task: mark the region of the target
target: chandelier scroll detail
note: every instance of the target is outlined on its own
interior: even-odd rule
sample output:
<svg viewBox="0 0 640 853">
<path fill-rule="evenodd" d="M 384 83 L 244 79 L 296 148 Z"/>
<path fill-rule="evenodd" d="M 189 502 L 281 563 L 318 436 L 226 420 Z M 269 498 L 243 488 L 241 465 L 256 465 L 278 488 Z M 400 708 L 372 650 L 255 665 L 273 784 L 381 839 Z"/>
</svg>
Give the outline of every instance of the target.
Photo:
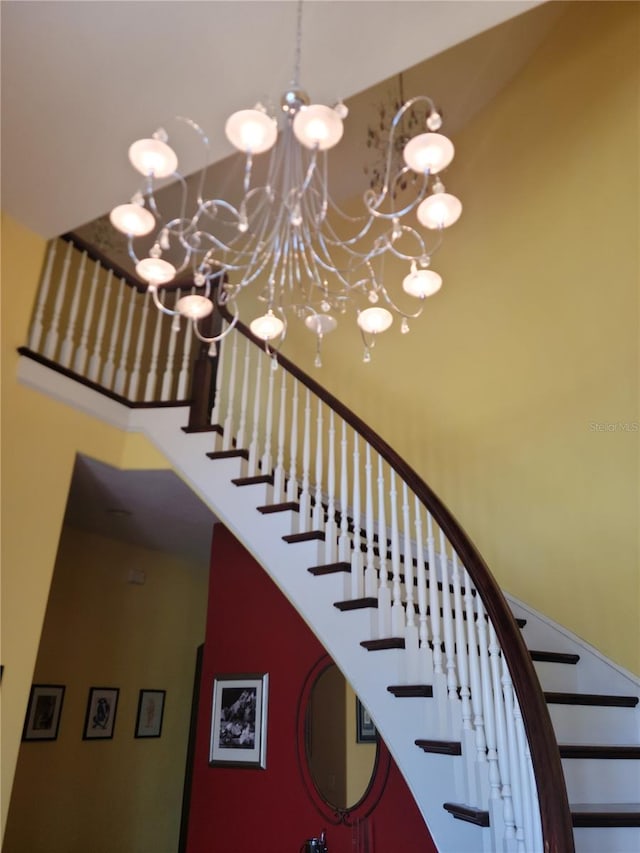
<svg viewBox="0 0 640 853">
<path fill-rule="evenodd" d="M 321 345 L 342 315 L 355 314 L 354 324 L 364 344 L 364 362 L 368 362 L 377 337 L 399 319 L 401 333 L 409 332 L 409 322 L 421 315 L 426 298 L 440 290 L 442 279 L 431 267 L 432 258 L 442 243 L 443 231 L 459 218 L 463 205 L 446 190 L 440 176 L 454 158 L 454 144 L 439 132 L 443 121 L 431 98 L 420 94 L 403 103 L 391 122 L 381 185 L 367 190 L 362 197 L 362 211 L 356 216 L 343 212 L 329 192 L 328 151 L 340 141 L 348 111 L 342 101 L 334 106 L 312 103 L 299 84 L 301 13 L 299 4 L 295 72 L 291 85 L 282 97 L 280 121 L 261 104 L 233 113 L 224 125 L 228 141 L 245 156 L 239 203 L 203 194 L 210 146 L 204 130 L 190 118 L 175 119 L 197 135 L 204 151 L 204 165 L 197 179 L 197 197 L 191 207 L 187 181 L 178 170 L 178 158 L 164 128 L 130 145 L 129 159 L 144 181 L 129 203 L 116 206 L 110 213 L 111 224 L 128 237 L 128 250 L 139 278 L 146 282 L 158 311 L 190 321 L 197 337 L 212 347 L 234 327 L 239 315 L 237 297 L 248 288 L 263 304 L 257 317 L 250 322 L 251 331 L 274 352 L 282 345 L 292 318 L 302 322 L 315 338 L 315 365 L 321 367 Z M 425 128 L 404 145 L 402 164 L 397 166 L 394 155 L 404 115 L 418 105 L 426 110 Z M 170 177 L 180 183 L 182 197 L 179 212 L 168 216 L 161 212 L 157 192 L 158 181 Z M 207 336 L 200 324 L 219 305 L 225 305 L 234 319 L 219 335 Z M 188 275 L 193 283 L 192 292 L 181 297 L 170 310 L 159 297 L 159 290 Z M 385 284 L 384 267 L 387 256 L 407 264 L 402 284 Z M 254 158 L 269 156 L 265 182 L 254 179 Z M 146 257 L 136 255 L 135 240 L 153 234 L 153 241 Z M 410 200 L 398 188 L 406 185 L 407 174 L 415 174 Z"/>
</svg>

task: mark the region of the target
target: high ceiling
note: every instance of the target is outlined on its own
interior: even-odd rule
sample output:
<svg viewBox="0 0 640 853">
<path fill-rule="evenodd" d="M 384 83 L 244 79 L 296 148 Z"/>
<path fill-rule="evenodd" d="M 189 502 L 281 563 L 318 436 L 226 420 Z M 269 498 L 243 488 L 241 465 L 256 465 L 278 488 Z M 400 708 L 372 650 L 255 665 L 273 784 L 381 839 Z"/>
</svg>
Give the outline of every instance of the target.
<svg viewBox="0 0 640 853">
<path fill-rule="evenodd" d="M 115 205 L 129 198 L 137 185 L 126 155 L 129 144 L 179 114 L 199 120 L 212 142 L 214 160 L 222 161 L 232 153 L 222 130 L 229 113 L 260 101 L 277 103 L 292 74 L 295 50 L 296 4 L 290 0 L 131 0 L 127 2 L 64 0 L 1 0 L 2 210 L 47 239 L 91 223 L 86 232 L 97 244 L 98 220 Z M 421 66 L 429 59 L 429 92 L 445 110 L 448 134 L 456 130 L 500 90 L 539 44 L 561 4 L 499 0 L 354 0 L 310 0 L 304 3 L 301 80 L 315 101 L 334 103 L 338 98 L 350 99 L 349 131 L 357 142 L 336 157 L 341 191 L 353 193 L 364 172 L 348 165 L 364 148 L 370 106 L 390 95 L 385 80 L 403 71 L 407 86 L 422 84 Z M 172 472 L 120 472 L 93 460 L 78 461 L 70 494 L 67 519 L 73 525 L 147 547 L 184 554 L 200 562 L 207 560 L 212 520 L 210 513 Z M 186 174 L 201 164 L 188 154 L 181 167 Z M 214 172 L 224 181 L 227 167 L 221 162 Z"/>
<path fill-rule="evenodd" d="M 216 161 L 232 152 L 222 131 L 227 116 L 237 109 L 251 106 L 258 100 L 277 102 L 292 76 L 295 51 L 296 4 L 290 0 L 179 0 L 168 2 L 145 0 L 80 2 L 76 0 L 5 0 L 1 3 L 2 91 L 2 210 L 47 239 L 76 228 L 100 216 L 132 194 L 132 171 L 125 155 L 129 144 L 179 114 L 196 119 L 210 136 Z M 310 0 L 303 5 L 301 81 L 316 101 L 329 103 L 348 97 L 539 4 L 508 0 L 428 0 L 382 0 Z M 190 153 L 181 164 L 186 174 L 199 164 Z M 476 69 L 468 70 L 477 79 Z"/>
</svg>

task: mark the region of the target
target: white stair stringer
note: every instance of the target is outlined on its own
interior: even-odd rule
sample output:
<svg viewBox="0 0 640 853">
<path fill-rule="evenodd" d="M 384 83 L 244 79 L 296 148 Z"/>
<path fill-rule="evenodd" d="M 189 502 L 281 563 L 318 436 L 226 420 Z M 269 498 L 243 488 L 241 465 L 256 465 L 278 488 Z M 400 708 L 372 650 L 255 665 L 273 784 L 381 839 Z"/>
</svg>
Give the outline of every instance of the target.
<svg viewBox="0 0 640 853">
<path fill-rule="evenodd" d="M 439 729 L 435 699 L 397 699 L 385 689 L 405 678 L 403 649 L 367 652 L 359 643 L 370 636 L 370 614 L 363 611 L 340 612 L 333 604 L 347 597 L 343 573 L 314 577 L 306 569 L 324 563 L 324 543 L 317 540 L 288 544 L 281 537 L 296 530 L 292 511 L 263 515 L 256 508 L 267 502 L 270 487 L 263 484 L 238 487 L 230 481 L 245 474 L 242 458 L 207 459 L 205 453 L 213 447 L 212 433 L 184 433 L 181 428 L 186 422 L 186 411 L 179 409 L 154 410 L 138 409 L 132 413 L 132 425 L 146 434 L 190 486 L 263 567 L 314 632 L 351 684 L 369 711 L 414 797 L 438 849 L 444 853 L 478 853 L 482 849 L 491 850 L 487 830 L 451 818 L 442 806 L 443 802 L 460 800 L 458 774 L 452 756 L 426 755 L 414 745 L 417 738 L 446 738 L 454 735 Z"/>
</svg>

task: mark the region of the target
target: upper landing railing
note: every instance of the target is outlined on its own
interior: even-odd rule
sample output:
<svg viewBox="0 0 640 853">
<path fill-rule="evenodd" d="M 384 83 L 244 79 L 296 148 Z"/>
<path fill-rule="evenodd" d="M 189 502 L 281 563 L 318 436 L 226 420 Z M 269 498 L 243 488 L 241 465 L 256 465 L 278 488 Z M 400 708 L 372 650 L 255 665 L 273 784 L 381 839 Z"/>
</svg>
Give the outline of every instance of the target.
<svg viewBox="0 0 640 853">
<path fill-rule="evenodd" d="M 342 564 L 350 573 L 350 598 L 377 606 L 377 616 L 370 640 L 396 639 L 408 654 L 407 670 L 420 679 L 430 678 L 441 699 L 447 737 L 462 740 L 467 784 L 466 803 L 489 810 L 496 849 L 526 853 L 573 853 L 574 843 L 561 761 L 546 703 L 521 633 L 488 567 L 453 515 L 414 470 L 352 412 L 281 355 L 275 360 L 241 323 L 224 341 L 214 368 L 187 326 L 181 330 L 150 308 L 148 295 L 68 241 L 57 241 L 48 253 L 27 347 L 20 351 L 129 405 L 191 405 L 191 428 L 219 425 L 216 450 L 246 452 L 246 476 L 269 476 L 275 502 L 296 505 L 300 532 L 322 531 L 326 564 Z"/>
</svg>

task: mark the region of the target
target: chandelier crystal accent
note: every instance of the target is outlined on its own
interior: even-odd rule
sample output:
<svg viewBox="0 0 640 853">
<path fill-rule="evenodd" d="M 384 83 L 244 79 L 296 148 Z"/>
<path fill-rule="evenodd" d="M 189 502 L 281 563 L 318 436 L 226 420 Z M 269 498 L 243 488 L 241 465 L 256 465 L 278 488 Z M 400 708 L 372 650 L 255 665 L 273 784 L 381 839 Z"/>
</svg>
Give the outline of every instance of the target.
<svg viewBox="0 0 640 853">
<path fill-rule="evenodd" d="M 204 196 L 204 186 L 209 159 L 209 141 L 203 129 L 189 118 L 176 118 L 198 136 L 205 152 L 204 166 L 197 178 L 197 197 L 191 202 L 188 184 L 178 170 L 178 159 L 163 128 L 129 147 L 129 161 L 143 177 L 143 184 L 128 204 L 119 205 L 109 214 L 112 225 L 127 236 L 129 252 L 139 278 L 146 282 L 157 309 L 166 314 L 189 320 L 198 339 L 212 345 L 232 329 L 239 316 L 237 297 L 249 288 L 266 307 L 250 324 L 250 330 L 276 352 L 283 343 L 290 319 L 300 320 L 316 339 L 315 365 L 320 366 L 322 339 L 338 326 L 337 316 L 352 314 L 364 344 L 364 360 L 368 362 L 377 337 L 399 319 L 401 333 L 409 332 L 409 321 L 421 316 L 425 299 L 439 290 L 443 279 L 428 267 L 442 242 L 442 231 L 458 220 L 463 206 L 456 197 L 446 192 L 440 176 L 454 158 L 454 144 L 439 132 L 443 121 L 431 98 L 419 94 L 403 103 L 390 124 L 387 153 L 380 186 L 367 189 L 359 216 L 344 213 L 329 194 L 328 151 L 341 140 L 348 111 L 342 101 L 334 106 L 312 104 L 299 83 L 301 7 L 298 3 L 296 61 L 293 81 L 282 97 L 280 120 L 261 104 L 231 114 L 224 127 L 228 141 L 246 158 L 239 201 Z M 403 162 L 397 166 L 395 156 L 402 119 L 418 105 L 426 111 L 425 130 L 404 144 Z M 181 184 L 182 200 L 178 214 L 163 215 L 156 192 L 158 180 L 172 177 Z M 234 319 L 222 333 L 209 338 L 198 324 L 219 305 L 225 305 Z M 157 296 L 160 288 L 169 287 L 176 278 L 193 280 L 192 294 L 180 298 L 172 310 Z M 404 281 L 385 283 L 383 274 L 386 257 L 408 264 Z M 266 181 L 254 180 L 254 158 L 269 153 Z M 156 231 L 147 257 L 138 258 L 133 241 Z M 405 188 L 409 174 L 415 175 L 409 200 Z M 418 228 L 418 223 L 432 233 L 428 239 Z"/>
</svg>

